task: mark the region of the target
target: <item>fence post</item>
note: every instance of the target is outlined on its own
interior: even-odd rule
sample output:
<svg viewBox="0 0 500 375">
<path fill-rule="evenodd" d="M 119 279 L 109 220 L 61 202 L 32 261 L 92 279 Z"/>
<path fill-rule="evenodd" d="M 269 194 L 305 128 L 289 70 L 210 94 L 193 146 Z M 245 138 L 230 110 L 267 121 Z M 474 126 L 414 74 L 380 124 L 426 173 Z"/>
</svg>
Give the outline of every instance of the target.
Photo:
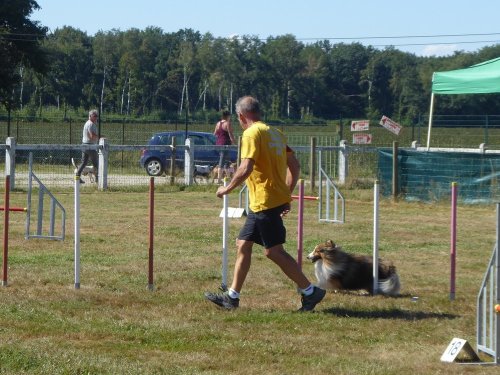
<svg viewBox="0 0 500 375">
<path fill-rule="evenodd" d="M 193 184 L 194 159 L 194 143 L 192 139 L 190 138 L 186 138 L 185 145 L 186 146 L 185 151 L 185 161 L 184 170 L 185 180 L 185 184 L 189 186 Z"/>
<path fill-rule="evenodd" d="M 109 164 L 109 144 L 106 138 L 100 138 L 99 143 L 100 148 L 99 151 L 99 163 L 98 174 L 98 188 L 101 190 L 107 190 L 108 162 Z"/>
<path fill-rule="evenodd" d="M 348 156 L 347 141 L 345 140 L 341 140 L 339 146 L 340 146 L 339 155 L 338 168 L 339 184 L 345 184 L 347 176 L 348 176 Z"/>
<path fill-rule="evenodd" d="M 175 181 L 176 160 L 176 137 L 172 135 L 171 148 L 170 168 L 170 185 L 174 185 Z"/>
<path fill-rule="evenodd" d="M 311 137 L 310 148 L 310 165 L 309 169 L 310 175 L 310 188 L 311 194 L 313 194 L 315 190 L 315 175 L 316 167 L 315 169 L 316 161 L 316 137 Z"/>
<path fill-rule="evenodd" d="M 16 145 L 16 141 L 14 137 L 7 137 L 6 142 L 7 149 L 6 147 L 5 162 L 5 176 L 10 175 L 10 190 L 13 190 L 15 187 L 15 163 Z"/>
</svg>

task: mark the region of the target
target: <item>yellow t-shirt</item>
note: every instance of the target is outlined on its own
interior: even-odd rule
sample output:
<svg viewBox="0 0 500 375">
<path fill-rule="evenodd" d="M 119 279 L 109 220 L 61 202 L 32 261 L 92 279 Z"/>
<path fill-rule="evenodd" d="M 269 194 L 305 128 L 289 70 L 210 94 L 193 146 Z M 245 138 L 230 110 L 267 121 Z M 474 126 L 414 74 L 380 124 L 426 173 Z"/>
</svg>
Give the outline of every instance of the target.
<svg viewBox="0 0 500 375">
<path fill-rule="evenodd" d="M 243 132 L 241 144 L 241 159 L 254 159 L 254 167 L 252 172 L 246 181 L 249 194 L 250 208 L 252 211 L 256 212 L 280 206 L 291 201 L 291 192 L 286 184 L 287 162 L 287 152 L 286 139 L 283 133 L 277 129 L 270 127 L 264 123 L 259 121 L 254 123 Z"/>
</svg>

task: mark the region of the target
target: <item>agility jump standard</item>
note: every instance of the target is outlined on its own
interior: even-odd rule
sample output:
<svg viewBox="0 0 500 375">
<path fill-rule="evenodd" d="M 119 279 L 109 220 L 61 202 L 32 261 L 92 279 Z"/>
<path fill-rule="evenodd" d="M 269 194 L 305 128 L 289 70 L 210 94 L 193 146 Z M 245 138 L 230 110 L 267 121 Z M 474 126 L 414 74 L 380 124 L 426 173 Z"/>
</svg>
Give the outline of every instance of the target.
<svg viewBox="0 0 500 375">
<path fill-rule="evenodd" d="M 379 247 L 378 243 L 379 233 L 379 182 L 377 179 L 374 184 L 374 199 L 373 234 L 373 295 L 377 294 L 378 288 L 378 253 Z"/>
<path fill-rule="evenodd" d="M 455 290 L 456 286 L 455 282 L 456 278 L 456 238 L 457 216 L 457 183 L 452 181 L 451 190 L 451 220 L 450 259 L 450 291 L 449 298 L 452 302 L 455 298 Z"/>
<path fill-rule="evenodd" d="M 303 220 L 304 202 L 305 198 L 304 193 L 304 180 L 299 178 L 298 183 L 299 192 L 298 196 L 292 196 L 292 198 L 298 200 L 298 211 L 297 234 L 297 263 L 300 269 L 302 269 L 303 247 Z M 309 197 L 306 199 L 312 200 L 311 198 L 316 198 L 314 197 Z"/>
<path fill-rule="evenodd" d="M 4 202 L 4 206 L 0 207 L 0 211 L 4 211 L 4 220 L 3 243 L 3 257 L 2 268 L 3 272 L 2 277 L 2 286 L 8 286 L 8 242 L 9 220 L 9 212 L 27 212 L 27 208 L 17 207 L 10 207 L 10 175 L 5 175 L 5 187 Z"/>
<path fill-rule="evenodd" d="M 154 290 L 153 275 L 153 271 L 154 265 L 153 261 L 154 245 L 154 192 L 155 188 L 154 181 L 154 177 L 150 177 L 149 194 L 149 241 L 148 264 L 148 290 L 152 291 Z"/>
<path fill-rule="evenodd" d="M 10 183 L 10 174 L 5 177 L 5 182 L 4 213 L 4 226 L 3 249 L 3 269 L 2 286 L 7 286 L 7 282 L 8 278 L 7 274 L 8 270 L 8 237 L 9 215 Z"/>
<path fill-rule="evenodd" d="M 223 211 L 222 215 L 223 219 L 222 257 L 222 277 L 221 290 L 226 291 L 227 289 L 227 279 L 228 257 L 228 243 L 227 245 L 228 239 L 229 226 L 228 209 L 228 196 L 226 193 L 223 197 Z M 228 186 L 228 180 L 226 176 L 223 181 L 224 181 L 224 186 Z"/>
<path fill-rule="evenodd" d="M 80 177 L 75 175 L 74 182 L 74 214 L 75 218 L 74 223 L 74 289 L 80 289 Z"/>
</svg>

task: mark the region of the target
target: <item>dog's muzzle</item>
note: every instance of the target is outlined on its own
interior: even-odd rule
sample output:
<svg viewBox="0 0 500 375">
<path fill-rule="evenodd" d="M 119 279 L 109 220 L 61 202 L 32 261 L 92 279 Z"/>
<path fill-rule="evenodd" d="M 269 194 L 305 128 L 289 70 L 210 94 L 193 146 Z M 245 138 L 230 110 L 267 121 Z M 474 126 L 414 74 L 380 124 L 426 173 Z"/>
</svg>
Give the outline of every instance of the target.
<svg viewBox="0 0 500 375">
<path fill-rule="evenodd" d="M 307 260 L 308 259 L 313 263 L 322 258 L 313 252 L 311 253 L 307 256 Z"/>
</svg>

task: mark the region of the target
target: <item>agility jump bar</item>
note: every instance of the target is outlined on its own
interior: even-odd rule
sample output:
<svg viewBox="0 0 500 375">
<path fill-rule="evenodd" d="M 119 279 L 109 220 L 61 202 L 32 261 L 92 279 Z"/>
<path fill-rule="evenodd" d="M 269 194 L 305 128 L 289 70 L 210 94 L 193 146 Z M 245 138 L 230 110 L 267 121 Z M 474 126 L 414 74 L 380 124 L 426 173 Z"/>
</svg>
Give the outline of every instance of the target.
<svg viewBox="0 0 500 375">
<path fill-rule="evenodd" d="M 12 212 L 12 211 L 17 212 L 27 212 L 27 208 L 25 207 L 9 207 L 8 210 Z M 0 207 L 0 211 L 4 211 L 5 209 L 5 207 L 1 206 Z"/>
</svg>

